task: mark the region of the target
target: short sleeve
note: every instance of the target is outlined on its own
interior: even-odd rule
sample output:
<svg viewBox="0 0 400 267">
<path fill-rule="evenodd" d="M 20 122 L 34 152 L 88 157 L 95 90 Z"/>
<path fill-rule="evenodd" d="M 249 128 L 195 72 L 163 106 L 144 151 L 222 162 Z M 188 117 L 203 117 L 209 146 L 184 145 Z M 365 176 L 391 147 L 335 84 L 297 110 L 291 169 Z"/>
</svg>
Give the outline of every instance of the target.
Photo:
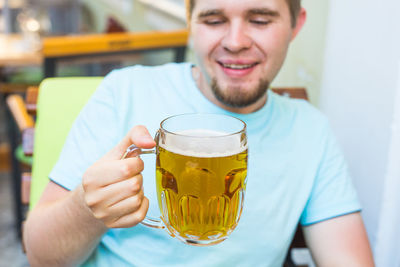
<svg viewBox="0 0 400 267">
<path fill-rule="evenodd" d="M 361 210 L 361 206 L 358 199 L 357 194 L 352 182 L 345 159 L 333 134 L 329 126 L 327 125 L 324 136 L 323 147 L 321 159 L 309 198 L 300 218 L 300 223 L 305 226 L 332 218 L 351 213 L 356 212 Z"/>
<path fill-rule="evenodd" d="M 76 119 L 68 135 L 59 158 L 56 164 L 49 175 L 50 180 L 67 189 L 72 190 L 81 183 L 82 176 L 86 169 L 96 161 L 117 143 L 117 120 L 114 100 L 112 74 L 109 74 L 102 82 L 93 94 Z"/>
</svg>

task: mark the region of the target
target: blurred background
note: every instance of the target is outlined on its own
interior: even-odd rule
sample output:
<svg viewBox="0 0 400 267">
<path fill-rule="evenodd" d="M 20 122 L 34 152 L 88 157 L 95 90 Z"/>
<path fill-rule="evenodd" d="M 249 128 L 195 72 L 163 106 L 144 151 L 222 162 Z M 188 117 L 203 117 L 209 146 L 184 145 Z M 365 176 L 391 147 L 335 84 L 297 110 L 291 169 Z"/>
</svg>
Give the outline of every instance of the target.
<svg viewBox="0 0 400 267">
<path fill-rule="evenodd" d="M 400 255 L 397 250 L 400 245 L 400 196 L 397 192 L 400 187 L 400 2 L 391 0 L 319 1 L 303 0 L 303 6 L 307 9 L 308 19 L 304 29 L 292 44 L 286 63 L 272 86 L 306 87 L 311 102 L 327 115 L 342 147 L 363 206 L 363 215 L 377 266 L 400 266 Z M 10 143 L 10 136 L 7 126 L 8 118 L 5 101 L 7 95 L 15 92 L 24 95 L 28 86 L 39 84 L 44 77 L 41 53 L 43 38 L 54 36 L 79 35 L 94 33 L 138 32 L 156 30 L 176 30 L 185 28 L 185 13 L 183 0 L 9 0 L 0 0 L 0 87 L 1 91 L 0 126 L 0 266 L 28 266 L 14 227 L 13 191 Z M 134 54 L 122 61 L 101 63 L 60 63 L 57 76 L 69 76 L 104 75 L 114 68 L 135 64 L 155 65 L 171 61 L 171 51 L 158 51 L 144 54 Z M 27 61 L 8 62 L 1 59 L 12 51 Z M 193 61 L 190 43 L 186 53 L 186 61 Z"/>
</svg>

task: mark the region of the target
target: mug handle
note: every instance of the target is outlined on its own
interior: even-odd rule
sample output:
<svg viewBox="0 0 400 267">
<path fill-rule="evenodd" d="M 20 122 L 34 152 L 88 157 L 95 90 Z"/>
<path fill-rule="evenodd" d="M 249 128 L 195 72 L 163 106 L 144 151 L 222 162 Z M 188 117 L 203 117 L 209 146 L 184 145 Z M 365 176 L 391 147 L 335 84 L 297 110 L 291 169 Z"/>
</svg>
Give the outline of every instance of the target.
<svg viewBox="0 0 400 267">
<path fill-rule="evenodd" d="M 124 154 L 120 159 L 124 159 L 129 156 L 139 156 L 145 154 L 156 154 L 156 149 L 147 149 L 143 150 L 140 148 L 134 145 L 130 145 L 126 150 Z M 162 221 L 157 219 L 146 216 L 144 220 L 140 222 L 142 224 L 149 227 L 155 228 L 164 229 L 165 227 Z"/>
</svg>

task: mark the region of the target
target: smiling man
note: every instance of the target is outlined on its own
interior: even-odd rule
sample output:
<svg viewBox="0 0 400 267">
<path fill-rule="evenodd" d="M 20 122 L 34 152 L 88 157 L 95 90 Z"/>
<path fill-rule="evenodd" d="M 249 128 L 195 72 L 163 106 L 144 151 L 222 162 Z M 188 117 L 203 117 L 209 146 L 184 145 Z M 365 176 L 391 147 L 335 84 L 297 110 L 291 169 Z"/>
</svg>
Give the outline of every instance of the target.
<svg viewBox="0 0 400 267">
<path fill-rule="evenodd" d="M 191 23 L 191 30 L 200 70 L 195 69 L 199 76 L 198 86 L 202 93 L 214 103 L 226 109 L 240 113 L 247 113 L 255 111 L 264 105 L 266 101 L 266 89 L 279 71 L 285 59 L 290 41 L 294 38 L 303 25 L 305 18 L 305 10 L 298 10 L 299 14 L 291 19 L 287 1 L 229 1 L 230 9 L 226 8 L 227 3 L 210 0 L 208 1 L 200 1 L 193 7 Z M 297 20 L 295 25 L 291 24 L 292 19 Z"/>
<path fill-rule="evenodd" d="M 170 64 L 154 67 L 135 66 L 115 71 L 108 75 L 82 111 L 72 128 L 58 162 L 50 174 L 50 181 L 39 203 L 30 214 L 25 225 L 24 240 L 29 261 L 34 266 L 281 266 L 298 223 L 302 224 L 307 243 L 318 266 L 373 266 L 373 260 L 360 213 L 360 206 L 343 158 L 325 117 L 305 101 L 293 100 L 278 96 L 268 89 L 283 64 L 290 43 L 296 36 L 305 22 L 306 12 L 300 6 L 300 0 L 192 0 L 187 2 L 189 23 L 197 64 Z M 247 123 L 249 158 L 246 194 L 242 216 L 237 227 L 227 240 L 217 245 L 206 247 L 197 247 L 184 244 L 160 230 L 148 228 L 139 224 L 147 214 L 158 215 L 157 199 L 155 191 L 153 163 L 149 157 L 120 159 L 130 144 L 143 148 L 152 148 L 156 144 L 149 133 L 155 133 L 162 119 L 175 114 L 200 112 L 226 114 L 240 118 Z"/>
</svg>

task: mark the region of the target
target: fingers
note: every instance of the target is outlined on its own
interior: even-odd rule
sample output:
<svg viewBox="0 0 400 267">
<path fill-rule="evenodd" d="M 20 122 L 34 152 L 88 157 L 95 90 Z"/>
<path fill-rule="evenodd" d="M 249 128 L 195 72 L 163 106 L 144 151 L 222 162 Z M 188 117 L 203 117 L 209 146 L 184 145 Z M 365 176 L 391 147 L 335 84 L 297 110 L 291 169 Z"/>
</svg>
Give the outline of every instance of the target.
<svg viewBox="0 0 400 267">
<path fill-rule="evenodd" d="M 135 192 L 129 186 L 133 184 L 135 188 L 139 182 L 135 181 L 137 177 L 112 185 L 113 188 L 106 187 L 102 192 L 97 191 L 95 194 L 86 194 L 85 200 L 94 217 L 101 221 L 108 227 L 116 227 L 113 223 L 121 218 L 138 212 L 141 213 L 143 202 L 145 198 L 144 193 L 142 188 Z M 138 221 L 131 221 L 135 224 L 140 223 L 142 215 L 139 215 L 135 217 Z M 148 206 L 148 202 L 143 204 Z M 147 208 L 145 208 L 145 213 L 147 212 Z"/>
<path fill-rule="evenodd" d="M 109 210 L 110 215 L 118 218 L 114 220 L 116 220 L 124 216 L 134 213 L 138 210 L 139 210 L 142 204 L 142 202 L 144 198 L 144 193 L 142 189 L 139 193 L 133 196 L 127 198 L 121 201 L 117 202 L 113 205 L 108 208 Z M 118 217 L 116 216 L 119 215 Z"/>
<path fill-rule="evenodd" d="M 92 212 L 95 217 L 103 222 L 106 226 L 111 227 L 109 226 L 120 218 L 136 212 L 136 211 L 140 209 L 142 202 L 144 198 L 144 194 L 142 190 L 137 194 L 123 200 L 119 202 L 115 203 L 115 205 L 108 207 L 96 206 L 92 206 Z"/>
<path fill-rule="evenodd" d="M 109 224 L 110 229 L 111 228 L 123 228 L 132 227 L 143 221 L 147 213 L 149 207 L 149 203 L 148 198 L 144 197 L 139 208 L 133 213 L 131 213 L 121 217 L 115 221 Z"/>
<path fill-rule="evenodd" d="M 133 226 L 142 221 L 146 214 L 148 209 L 148 199 L 144 197 L 142 185 L 143 181 L 141 173 L 144 168 L 143 161 L 138 157 L 127 158 L 121 160 L 122 155 L 132 143 L 141 148 L 151 148 L 156 145 L 152 137 L 144 126 L 136 126 L 126 135 L 124 139 L 106 154 L 105 156 L 88 168 L 82 178 L 82 184 L 84 191 L 85 202 L 92 212 L 95 218 L 100 219 L 107 227 L 128 227 Z"/>
<path fill-rule="evenodd" d="M 83 185 L 86 191 L 89 188 L 94 188 L 107 186 L 127 179 L 135 176 L 141 173 L 144 168 L 144 164 L 142 160 L 137 157 L 121 160 L 107 161 L 109 162 L 101 161 L 97 162 L 88 169 L 85 173 L 83 177 Z"/>
<path fill-rule="evenodd" d="M 137 126 L 132 129 L 128 135 L 131 142 L 137 146 L 141 148 L 150 149 L 148 148 L 153 148 L 156 144 L 153 138 L 148 131 L 146 127 L 142 126 Z"/>
<path fill-rule="evenodd" d="M 100 189 L 99 192 L 106 201 L 105 204 L 107 207 L 111 207 L 117 203 L 133 196 L 140 193 L 143 189 L 142 185 L 143 181 L 142 175 L 140 174 L 136 176 L 118 183 L 112 184 L 109 186 Z"/>
<path fill-rule="evenodd" d="M 102 158 L 105 159 L 120 159 L 123 155 L 128 147 L 133 144 L 140 148 L 148 149 L 153 148 L 156 144 L 154 140 L 150 134 L 145 126 L 140 125 L 132 128 L 124 138 L 112 149 Z"/>
<path fill-rule="evenodd" d="M 111 185 L 100 188 L 84 188 L 85 194 L 85 199 L 88 205 L 92 210 L 97 209 L 104 209 L 116 204 L 118 202 L 130 197 L 134 196 L 139 193 L 143 190 L 142 185 L 142 175 L 140 174 L 136 176 L 121 182 L 115 183 Z"/>
</svg>

